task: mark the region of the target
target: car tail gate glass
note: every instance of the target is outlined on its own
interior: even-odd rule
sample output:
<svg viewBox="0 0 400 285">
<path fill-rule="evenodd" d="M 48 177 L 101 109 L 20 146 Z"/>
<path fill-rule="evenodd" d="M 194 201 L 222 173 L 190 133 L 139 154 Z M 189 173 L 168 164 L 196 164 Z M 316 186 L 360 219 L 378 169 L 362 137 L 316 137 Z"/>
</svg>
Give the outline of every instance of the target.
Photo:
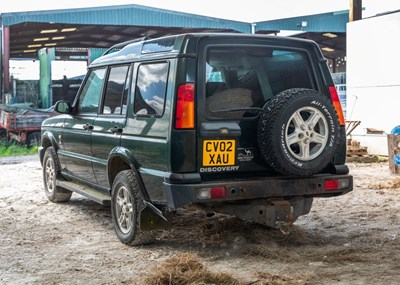
<svg viewBox="0 0 400 285">
<path fill-rule="evenodd" d="M 288 50 L 284 50 L 261 46 L 243 46 L 234 47 L 231 46 L 227 47 L 212 47 L 208 48 L 205 74 L 206 88 L 206 106 L 208 117 L 214 119 L 239 119 L 245 117 L 253 117 L 257 115 L 257 108 L 262 108 L 265 102 L 282 91 L 293 88 L 306 88 L 313 89 L 315 84 L 313 79 L 309 61 L 306 52 Z"/>
</svg>

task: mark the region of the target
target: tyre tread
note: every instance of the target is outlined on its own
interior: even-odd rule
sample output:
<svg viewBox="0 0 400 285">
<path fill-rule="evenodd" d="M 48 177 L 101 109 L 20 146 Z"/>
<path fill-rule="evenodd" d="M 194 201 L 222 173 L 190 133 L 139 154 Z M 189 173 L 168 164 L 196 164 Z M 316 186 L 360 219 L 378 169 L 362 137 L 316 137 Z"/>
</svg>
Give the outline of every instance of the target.
<svg viewBox="0 0 400 285">
<path fill-rule="evenodd" d="M 56 174 L 56 178 L 59 179 L 61 175 L 60 170 L 61 169 L 57 154 L 54 148 L 53 147 L 49 147 L 48 149 L 47 147 L 43 160 L 43 179 L 46 195 L 47 197 L 51 202 L 58 203 L 68 202 L 71 198 L 72 192 L 63 188 L 59 186 L 55 186 L 55 190 L 51 193 L 47 190 L 46 176 L 45 171 L 45 166 L 47 159 L 53 159 Z"/>
<path fill-rule="evenodd" d="M 115 190 L 115 186 L 119 183 L 127 183 L 128 188 L 132 193 L 135 205 L 134 209 L 135 211 L 135 219 L 134 232 L 127 237 L 121 234 L 118 229 L 118 225 L 115 218 L 114 209 L 112 209 L 112 213 L 115 230 L 117 235 L 121 242 L 133 246 L 144 245 L 149 244 L 154 242 L 155 238 L 155 231 L 142 231 L 140 228 L 140 224 L 139 220 L 140 216 L 140 211 L 144 208 L 144 204 L 140 195 L 140 186 L 137 180 L 135 173 L 131 170 L 124 170 L 119 173 L 116 177 L 113 184 L 113 193 Z M 113 196 L 112 202 L 113 204 L 115 199 Z"/>
</svg>

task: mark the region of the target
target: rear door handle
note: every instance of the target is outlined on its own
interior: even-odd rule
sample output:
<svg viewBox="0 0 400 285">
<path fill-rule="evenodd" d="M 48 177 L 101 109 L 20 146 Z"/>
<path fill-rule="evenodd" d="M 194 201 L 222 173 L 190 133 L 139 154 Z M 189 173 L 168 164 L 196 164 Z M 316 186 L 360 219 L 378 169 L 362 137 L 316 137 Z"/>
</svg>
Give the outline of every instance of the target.
<svg viewBox="0 0 400 285">
<path fill-rule="evenodd" d="M 204 122 L 201 124 L 200 131 L 200 135 L 201 137 L 212 138 L 218 138 L 222 136 L 233 137 L 239 137 L 242 135 L 241 130 L 241 128 L 238 123 L 234 122 L 229 123 L 211 122 Z"/>
<path fill-rule="evenodd" d="M 93 130 L 94 126 L 93 125 L 89 125 L 88 123 L 84 125 L 83 124 L 83 129 L 87 131 L 88 130 Z"/>
<path fill-rule="evenodd" d="M 123 131 L 124 130 L 120 127 L 115 127 L 117 126 L 113 127 L 109 130 L 113 133 L 122 133 Z"/>
</svg>

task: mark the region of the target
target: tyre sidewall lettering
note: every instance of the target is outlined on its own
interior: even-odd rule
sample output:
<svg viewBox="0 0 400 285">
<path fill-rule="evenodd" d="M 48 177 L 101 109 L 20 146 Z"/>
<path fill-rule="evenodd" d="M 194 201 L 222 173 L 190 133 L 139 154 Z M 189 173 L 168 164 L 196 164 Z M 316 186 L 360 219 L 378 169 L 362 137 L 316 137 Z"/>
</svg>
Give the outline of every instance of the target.
<svg viewBox="0 0 400 285">
<path fill-rule="evenodd" d="M 330 128 L 329 129 L 329 141 L 328 145 L 329 147 L 333 147 L 335 139 L 336 134 L 335 125 L 333 117 L 326 106 L 326 105 L 314 100 L 314 101 L 311 102 L 311 105 L 313 105 L 317 108 L 324 113 L 325 113 L 328 124 Z"/>
<path fill-rule="evenodd" d="M 320 111 L 324 114 L 328 124 L 329 132 L 329 136 L 327 144 L 325 148 L 322 153 L 328 153 L 332 151 L 332 147 L 334 146 L 336 130 L 334 120 L 330 112 L 324 103 L 314 100 L 310 101 L 308 98 L 307 100 L 302 100 L 301 106 L 296 108 L 291 108 L 287 113 L 286 111 L 279 121 L 282 123 L 280 130 L 280 145 L 282 148 L 282 153 L 293 166 L 299 168 L 307 169 L 319 164 L 321 160 L 325 159 L 321 155 L 305 164 L 303 161 L 299 160 L 291 155 L 288 149 L 288 147 L 285 141 L 286 133 L 285 135 L 287 123 L 286 123 L 291 115 L 300 108 L 308 106 L 312 106 Z"/>
</svg>

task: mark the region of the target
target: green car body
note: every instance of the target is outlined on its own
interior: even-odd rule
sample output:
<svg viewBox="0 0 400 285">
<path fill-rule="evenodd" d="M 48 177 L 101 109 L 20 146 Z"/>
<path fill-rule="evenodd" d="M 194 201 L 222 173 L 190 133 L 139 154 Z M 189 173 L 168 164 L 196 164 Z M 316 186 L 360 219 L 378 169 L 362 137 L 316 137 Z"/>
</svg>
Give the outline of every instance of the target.
<svg viewBox="0 0 400 285">
<path fill-rule="evenodd" d="M 44 167 L 45 188 L 50 199 L 59 202 L 69 200 L 70 194 L 57 200 L 53 192 L 77 192 L 103 204 L 115 203 L 117 235 L 123 243 L 136 244 L 138 231 L 158 228 L 168 219 L 166 213 L 175 211 L 181 207 L 194 204 L 209 212 L 224 212 L 271 226 L 292 222 L 310 210 L 313 197 L 329 197 L 343 194 L 352 190 L 352 179 L 345 164 L 345 129 L 332 108 L 329 88 L 334 86 L 325 62 L 317 45 L 310 41 L 263 36 L 230 34 L 186 34 L 136 42 L 112 49 L 89 66 L 88 73 L 73 103 L 62 101 L 57 103 L 55 109 L 62 114 L 46 119 L 42 125 L 42 136 L 39 154 Z M 271 138 L 270 144 L 280 144 L 270 132 L 278 127 L 260 126 L 261 119 L 276 124 L 288 116 L 289 108 L 280 112 L 283 119 L 268 118 L 267 104 L 282 93 L 289 103 L 298 93 L 313 104 L 299 102 L 298 114 L 308 112 L 316 117 L 310 137 L 314 142 L 312 148 L 306 149 L 308 141 L 301 141 L 303 134 L 294 116 L 288 118 L 299 130 L 298 140 L 292 144 L 289 137 L 282 137 L 282 141 L 290 142 L 287 148 L 270 147 L 260 142 L 264 137 Z M 128 201 L 138 200 L 138 215 L 132 214 L 134 225 L 126 230 L 118 222 L 118 210 L 136 212 L 117 203 L 117 189 L 131 188 Z M 211 98 L 216 94 L 229 95 L 227 102 Z M 286 108 L 285 104 L 276 99 L 275 108 Z M 270 150 L 275 154 L 275 161 L 269 162 Z M 329 181 L 336 181 L 337 187 L 331 190 Z M 230 91 L 218 89 L 230 84 Z M 52 160 L 57 174 L 52 176 Z M 294 134 L 287 126 L 284 131 Z M 133 180 L 134 186 L 125 185 Z M 304 117 L 304 123 L 312 120 Z M 322 102 L 315 103 L 320 96 Z M 330 105 L 328 109 L 321 105 Z"/>
</svg>

